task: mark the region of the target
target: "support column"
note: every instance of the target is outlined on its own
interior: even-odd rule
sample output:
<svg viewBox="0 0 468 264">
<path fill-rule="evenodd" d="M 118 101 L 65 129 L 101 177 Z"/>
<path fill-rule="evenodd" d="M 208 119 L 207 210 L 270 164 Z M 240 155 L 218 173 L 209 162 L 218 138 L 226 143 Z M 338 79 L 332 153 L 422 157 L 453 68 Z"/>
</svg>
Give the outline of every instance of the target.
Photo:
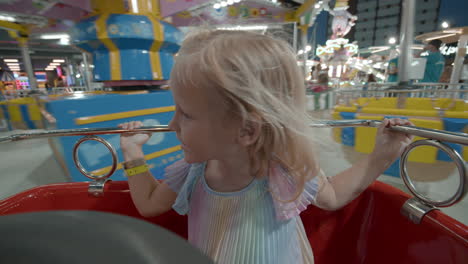
<svg viewBox="0 0 468 264">
<path fill-rule="evenodd" d="M 409 71 L 413 56 L 411 48 L 413 44 L 414 30 L 415 0 L 404 0 L 402 8 L 403 13 L 402 14 L 401 24 L 400 31 L 400 53 L 398 67 L 398 77 L 400 85 L 407 85 L 409 81 Z"/>
<path fill-rule="evenodd" d="M 29 48 L 27 42 L 28 41 L 21 41 L 20 44 L 22 56 L 25 67 L 26 73 L 27 73 L 30 86 L 30 89 L 34 90 L 38 88 L 37 86 L 37 82 L 35 77 L 34 72 L 32 65 L 31 60 L 29 53 Z"/>
<path fill-rule="evenodd" d="M 400 35 L 400 53 L 398 65 L 398 75 L 399 83 L 397 88 L 402 89 L 409 88 L 409 71 L 413 57 L 412 50 L 413 41 L 414 33 L 414 28 L 415 0 L 403 0 L 402 11 L 403 11 L 401 20 Z M 404 108 L 405 103 L 408 95 L 404 93 L 398 93 L 397 108 Z"/>
<path fill-rule="evenodd" d="M 297 22 L 294 22 L 293 33 L 293 48 L 295 52 L 296 55 L 298 50 L 297 47 Z"/>
<path fill-rule="evenodd" d="M 307 73 L 307 67 L 306 63 L 308 58 L 308 52 L 306 48 L 307 44 L 307 33 L 308 25 L 301 25 L 300 28 L 301 28 L 301 32 L 302 48 L 304 52 L 303 53 L 303 66 L 304 78 L 306 77 Z"/>
<path fill-rule="evenodd" d="M 90 91 L 92 87 L 91 86 L 91 75 L 89 69 L 89 65 L 87 57 L 87 53 L 83 52 L 82 51 L 83 63 L 83 77 L 85 86 L 87 91 Z"/>
<path fill-rule="evenodd" d="M 468 43 L 468 35 L 462 35 L 459 39 L 458 43 L 458 47 L 455 59 L 454 60 L 454 66 L 451 74 L 450 83 L 453 84 L 458 84 L 460 80 L 463 67 L 463 62 L 467 52 L 466 48 Z M 452 86 L 448 88 L 451 88 L 456 89 L 456 86 Z"/>
</svg>

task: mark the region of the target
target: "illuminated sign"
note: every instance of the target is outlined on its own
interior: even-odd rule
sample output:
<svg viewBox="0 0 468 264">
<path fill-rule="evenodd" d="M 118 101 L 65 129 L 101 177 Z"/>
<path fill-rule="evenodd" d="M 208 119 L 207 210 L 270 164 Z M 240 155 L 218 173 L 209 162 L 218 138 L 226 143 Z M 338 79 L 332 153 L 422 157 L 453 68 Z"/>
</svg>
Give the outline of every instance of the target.
<svg viewBox="0 0 468 264">
<path fill-rule="evenodd" d="M 455 54 L 457 51 L 458 47 L 450 46 L 451 47 L 447 46 L 443 46 L 445 47 L 441 47 L 440 50 L 441 54 L 448 56 L 447 55 Z M 466 46 L 465 49 L 468 49 L 468 46 Z"/>
</svg>

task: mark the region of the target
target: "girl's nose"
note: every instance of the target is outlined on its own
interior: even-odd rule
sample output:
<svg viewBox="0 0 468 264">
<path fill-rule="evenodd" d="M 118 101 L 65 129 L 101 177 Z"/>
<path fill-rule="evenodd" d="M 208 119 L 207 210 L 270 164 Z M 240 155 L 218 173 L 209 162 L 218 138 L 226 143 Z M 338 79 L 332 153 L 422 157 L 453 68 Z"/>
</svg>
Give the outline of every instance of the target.
<svg viewBox="0 0 468 264">
<path fill-rule="evenodd" d="M 169 129 L 174 130 L 172 131 L 178 132 L 177 116 L 177 112 L 176 112 L 171 120 L 168 125 Z"/>
</svg>

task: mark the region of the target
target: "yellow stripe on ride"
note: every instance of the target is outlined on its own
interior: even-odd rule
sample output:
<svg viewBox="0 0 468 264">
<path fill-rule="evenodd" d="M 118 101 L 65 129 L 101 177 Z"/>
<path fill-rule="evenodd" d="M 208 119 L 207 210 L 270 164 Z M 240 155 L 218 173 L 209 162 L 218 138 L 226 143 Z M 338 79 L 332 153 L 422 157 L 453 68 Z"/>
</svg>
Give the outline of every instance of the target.
<svg viewBox="0 0 468 264">
<path fill-rule="evenodd" d="M 179 145 L 159 151 L 149 154 L 145 155 L 145 160 L 149 160 L 166 155 L 177 151 L 181 150 L 181 146 Z M 105 174 L 109 172 L 112 166 L 108 166 L 91 172 L 96 175 L 100 175 Z M 121 163 L 119 163 L 116 170 L 119 170 L 123 168 L 123 162 Z"/>
<path fill-rule="evenodd" d="M 75 118 L 75 124 L 82 125 L 94 123 L 121 119 L 139 116 L 146 115 L 162 113 L 175 111 L 175 106 L 168 106 L 164 107 L 153 108 L 140 110 L 116 113 L 101 115 L 85 117 Z"/>
<path fill-rule="evenodd" d="M 106 47 L 109 51 L 111 80 L 122 80 L 121 73 L 121 69 L 120 52 L 117 46 L 112 41 L 109 37 L 107 31 L 107 20 L 110 14 L 102 14 L 96 21 L 96 30 L 98 38 Z"/>
</svg>

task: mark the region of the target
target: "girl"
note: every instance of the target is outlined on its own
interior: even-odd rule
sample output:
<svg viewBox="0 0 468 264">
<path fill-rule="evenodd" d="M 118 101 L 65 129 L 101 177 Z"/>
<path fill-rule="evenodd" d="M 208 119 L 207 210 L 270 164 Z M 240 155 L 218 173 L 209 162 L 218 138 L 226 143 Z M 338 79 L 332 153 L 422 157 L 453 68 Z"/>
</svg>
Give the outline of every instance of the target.
<svg viewBox="0 0 468 264">
<path fill-rule="evenodd" d="M 374 152 L 365 159 L 351 168 L 329 179 L 325 177 L 314 157 L 310 131 L 305 110 L 305 89 L 301 72 L 297 65 L 294 53 L 287 43 L 270 37 L 249 32 L 219 31 L 209 31 L 190 36 L 184 41 L 173 68 L 170 84 L 176 105 L 175 115 L 169 125 L 176 132 L 184 153 L 184 160 L 171 165 L 166 171 L 166 180 L 160 184 L 152 177 L 144 163 L 142 146 L 151 135 L 143 134 L 127 134 L 120 137 L 132 199 L 141 214 L 148 217 L 162 214 L 172 208 L 180 214 L 189 214 L 189 241 L 218 263 L 251 263 L 255 264 L 290 263 L 313 263 L 313 256 L 299 214 L 311 203 L 328 210 L 335 210 L 347 204 L 361 193 L 396 159 L 411 140 L 409 136 L 387 131 L 384 127 L 411 124 L 399 119 L 385 120 L 379 130 Z M 119 125 L 126 130 L 140 127 L 142 122 L 131 122 Z"/>
</svg>

